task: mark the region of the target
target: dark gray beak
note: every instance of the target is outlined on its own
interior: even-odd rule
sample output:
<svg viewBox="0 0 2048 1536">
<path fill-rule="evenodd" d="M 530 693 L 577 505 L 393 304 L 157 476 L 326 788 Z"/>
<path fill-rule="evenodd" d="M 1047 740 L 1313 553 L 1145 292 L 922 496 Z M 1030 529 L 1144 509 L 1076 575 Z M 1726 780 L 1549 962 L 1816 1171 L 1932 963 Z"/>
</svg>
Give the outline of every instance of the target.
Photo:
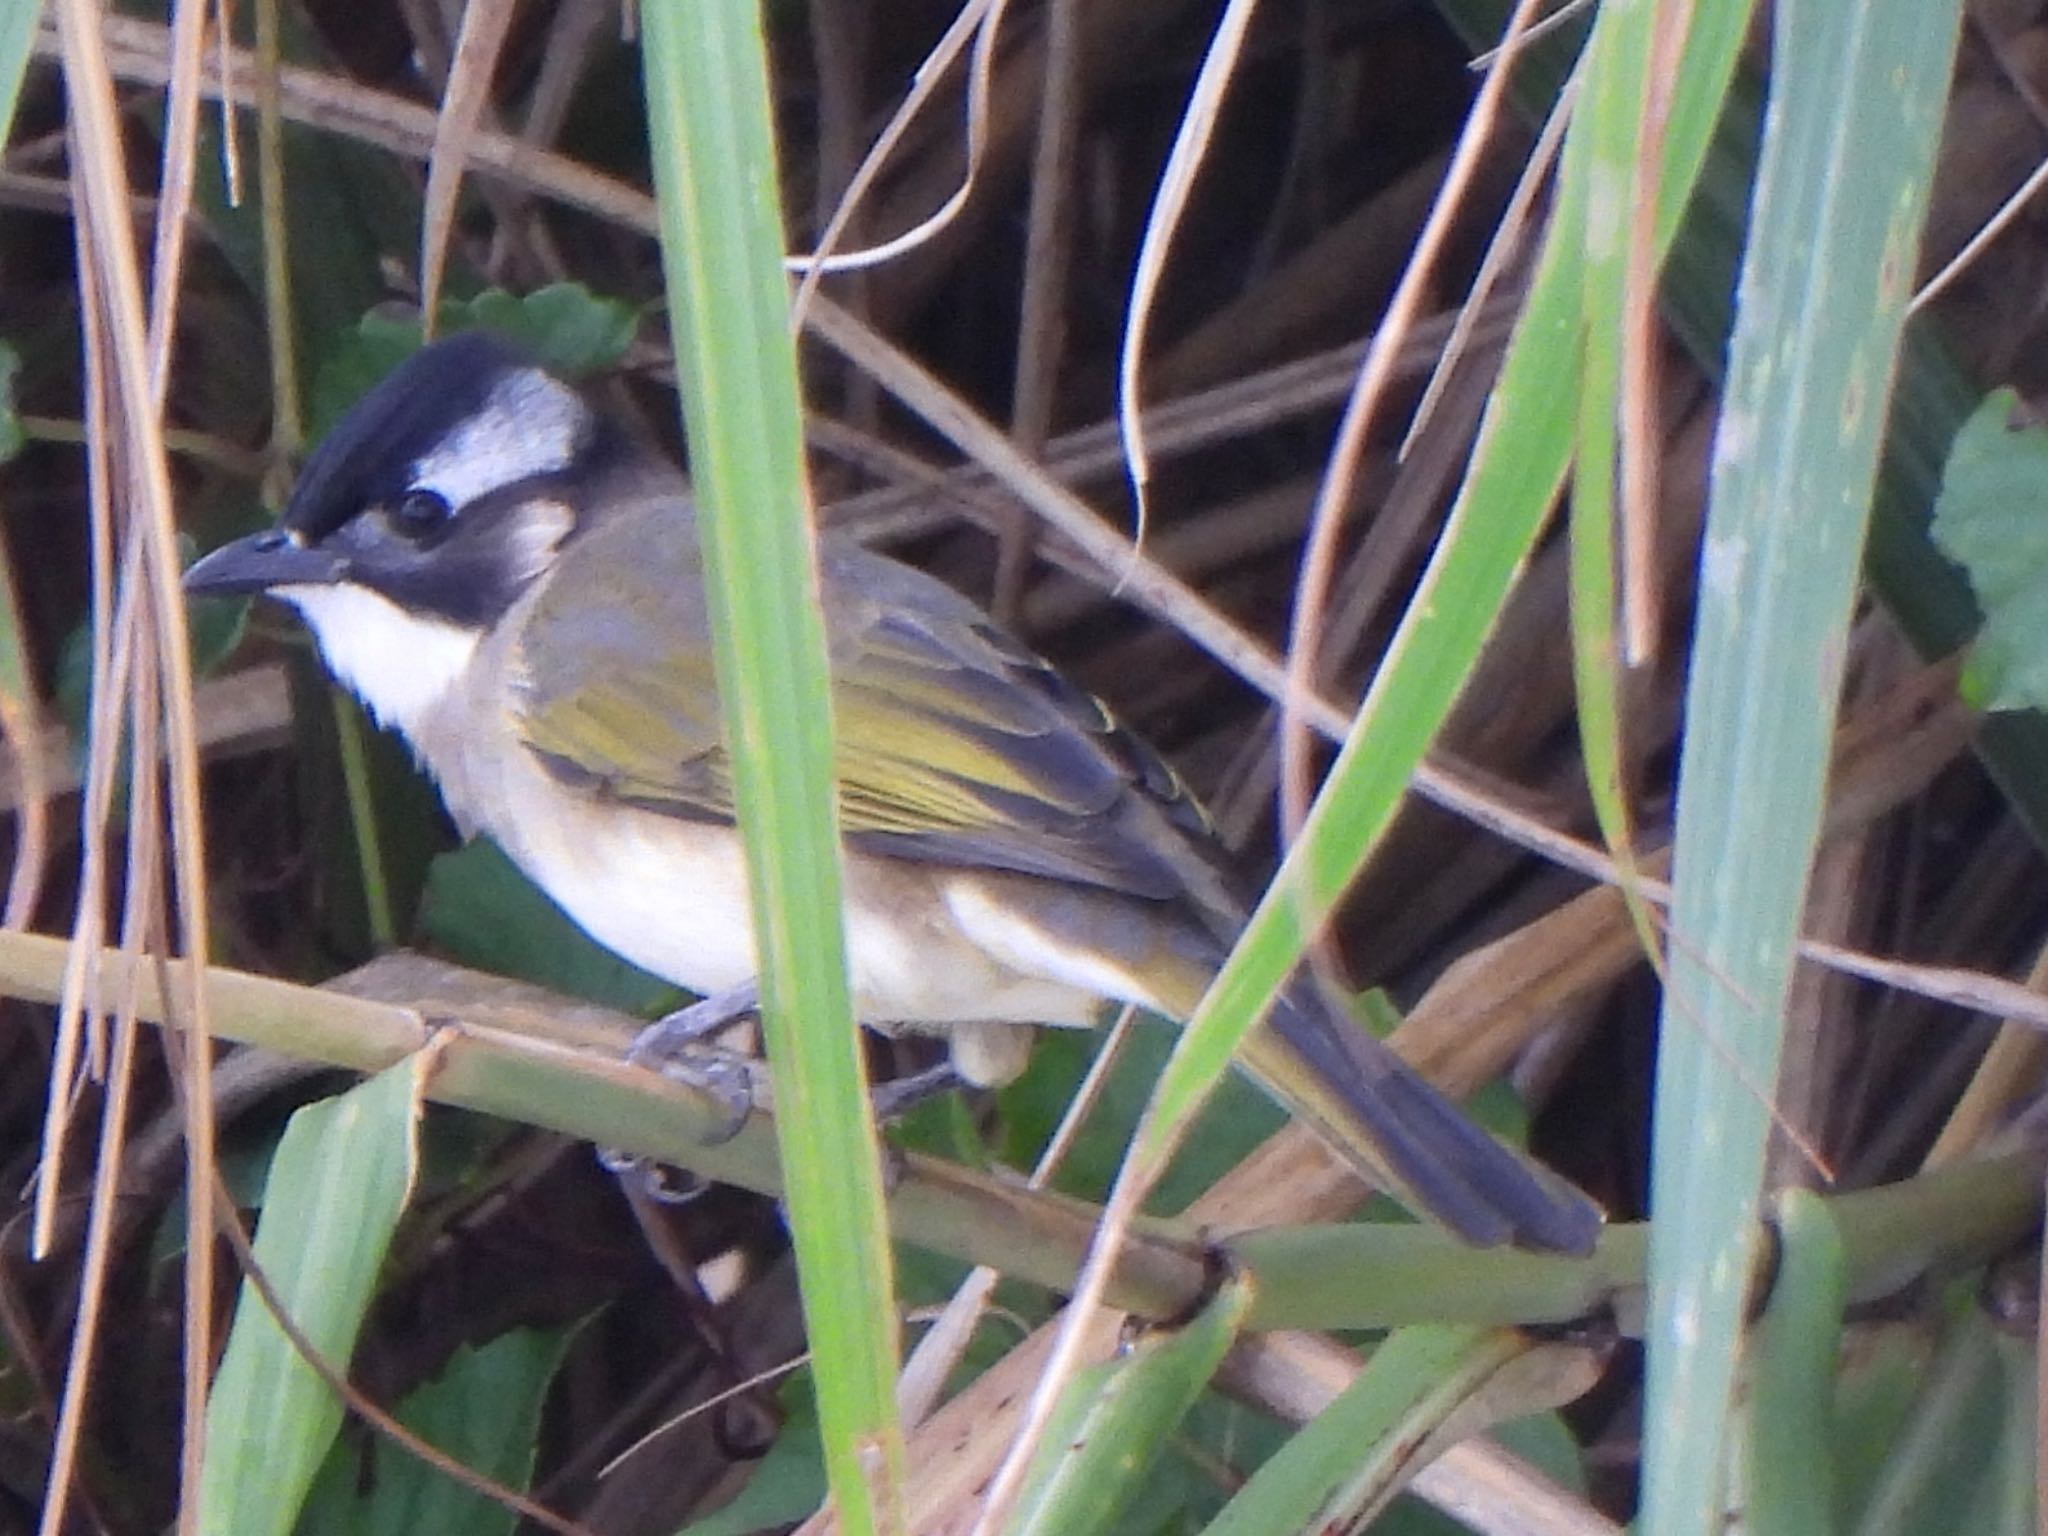
<svg viewBox="0 0 2048 1536">
<path fill-rule="evenodd" d="M 230 542 L 202 558 L 185 572 L 182 583 L 188 595 L 222 596 L 258 593 L 283 585 L 328 585 L 343 579 L 346 562 L 331 550 L 300 545 L 283 529 L 271 529 Z"/>
</svg>

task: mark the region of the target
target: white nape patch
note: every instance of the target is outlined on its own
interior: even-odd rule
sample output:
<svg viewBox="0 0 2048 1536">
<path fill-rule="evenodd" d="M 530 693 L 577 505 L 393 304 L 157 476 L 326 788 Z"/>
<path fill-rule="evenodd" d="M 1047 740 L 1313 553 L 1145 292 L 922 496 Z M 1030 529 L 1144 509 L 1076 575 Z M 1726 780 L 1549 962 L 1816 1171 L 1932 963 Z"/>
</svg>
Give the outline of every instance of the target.
<svg viewBox="0 0 2048 1536">
<path fill-rule="evenodd" d="M 438 619 L 409 613 L 379 594 L 355 585 L 289 584 L 272 589 L 271 595 L 294 605 L 316 637 L 329 670 L 362 701 L 379 722 L 417 740 L 416 731 L 430 709 L 457 683 L 477 650 L 481 634 Z"/>
<path fill-rule="evenodd" d="M 523 368 L 507 376 L 452 433 L 413 463 L 411 487 L 436 491 L 457 511 L 487 493 L 539 474 L 559 471 L 569 466 L 588 421 L 589 408 L 575 392 L 538 369 Z"/>
<path fill-rule="evenodd" d="M 505 523 L 503 534 L 505 541 L 505 566 L 516 582 L 523 583 L 540 575 L 550 567 L 562 541 L 576 526 L 575 513 L 567 504 L 551 499 L 536 499 L 523 504 Z"/>
</svg>

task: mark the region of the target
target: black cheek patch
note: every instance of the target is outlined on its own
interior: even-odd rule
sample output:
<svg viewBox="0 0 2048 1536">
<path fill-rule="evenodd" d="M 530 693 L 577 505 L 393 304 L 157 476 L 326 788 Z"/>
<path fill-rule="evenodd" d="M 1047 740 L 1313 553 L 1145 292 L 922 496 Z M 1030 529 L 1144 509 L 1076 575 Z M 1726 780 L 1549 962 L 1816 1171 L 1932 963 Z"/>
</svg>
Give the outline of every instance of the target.
<svg viewBox="0 0 2048 1536">
<path fill-rule="evenodd" d="M 575 515 L 565 503 L 517 487 L 479 499 L 461 510 L 428 537 L 417 541 L 395 530 L 380 512 L 365 513 L 336 532 L 333 541 L 347 549 L 351 578 L 406 609 L 439 617 L 465 627 L 482 628 L 496 621 L 552 561 L 556 548 L 574 527 Z"/>
</svg>

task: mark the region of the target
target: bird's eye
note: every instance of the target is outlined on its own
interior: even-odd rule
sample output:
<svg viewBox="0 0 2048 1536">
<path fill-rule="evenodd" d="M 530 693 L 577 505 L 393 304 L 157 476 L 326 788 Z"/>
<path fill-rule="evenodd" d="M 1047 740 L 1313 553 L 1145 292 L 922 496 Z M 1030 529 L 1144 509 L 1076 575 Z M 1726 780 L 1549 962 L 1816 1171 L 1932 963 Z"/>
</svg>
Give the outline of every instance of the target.
<svg viewBox="0 0 2048 1536">
<path fill-rule="evenodd" d="M 438 492 L 417 488 L 406 492 L 391 512 L 390 520 L 399 531 L 411 537 L 421 537 L 436 531 L 451 518 L 452 510 L 447 499 Z"/>
</svg>

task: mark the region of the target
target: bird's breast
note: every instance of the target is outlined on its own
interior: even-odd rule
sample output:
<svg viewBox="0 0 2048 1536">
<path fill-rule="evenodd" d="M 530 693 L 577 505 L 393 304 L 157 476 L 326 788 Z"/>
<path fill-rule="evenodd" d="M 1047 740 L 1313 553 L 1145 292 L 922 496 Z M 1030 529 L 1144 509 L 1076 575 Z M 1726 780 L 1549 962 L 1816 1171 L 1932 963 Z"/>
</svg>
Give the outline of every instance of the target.
<svg viewBox="0 0 2048 1536">
<path fill-rule="evenodd" d="M 422 752 L 462 830 L 487 836 L 588 935 L 629 962 L 691 991 L 708 994 L 735 986 L 755 975 L 746 875 L 740 845 L 729 829 L 655 814 L 553 778 L 507 724 L 459 727 L 451 723 Z"/>
</svg>

